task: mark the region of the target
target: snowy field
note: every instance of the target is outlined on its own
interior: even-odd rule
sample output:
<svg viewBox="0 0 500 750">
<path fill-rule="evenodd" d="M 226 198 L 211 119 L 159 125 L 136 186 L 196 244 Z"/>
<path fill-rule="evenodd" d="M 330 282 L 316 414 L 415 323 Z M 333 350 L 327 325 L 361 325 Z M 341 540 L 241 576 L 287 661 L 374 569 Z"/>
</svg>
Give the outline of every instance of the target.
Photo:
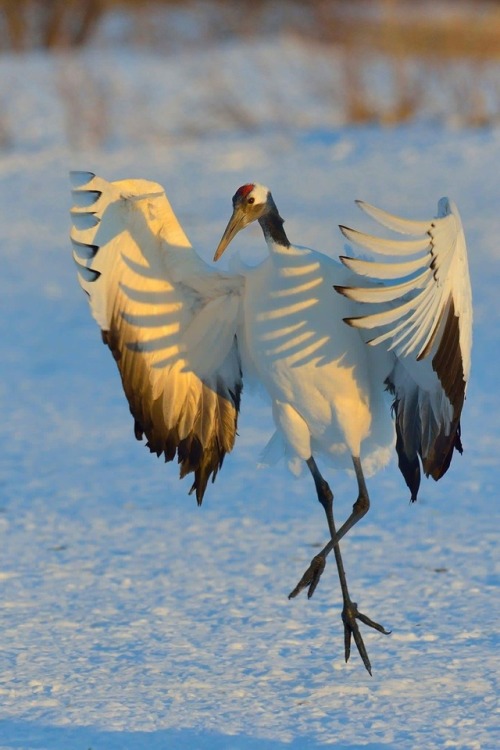
<svg viewBox="0 0 500 750">
<path fill-rule="evenodd" d="M 0 241 L 1 267 L 0 580 L 0 750 L 160 750 L 178 748 L 237 750 L 334 747 L 374 750 L 492 750 L 500 746 L 499 713 L 498 491 L 500 442 L 499 349 L 500 274 L 499 213 L 500 130 L 457 131 L 422 124 L 393 130 L 342 127 L 281 129 L 135 144 L 133 137 L 104 149 L 74 152 L 55 136 L 38 145 L 24 143 L 0 155 Z M 191 240 L 205 258 L 210 259 L 231 212 L 231 197 L 238 185 L 255 180 L 270 185 L 292 241 L 337 255 L 345 249 L 336 224 L 370 227 L 352 202 L 359 197 L 410 218 L 428 218 L 443 194 L 455 199 L 461 211 L 468 241 L 475 306 L 473 370 L 463 421 L 464 456 L 457 456 L 442 483 L 424 482 L 418 504 L 409 506 L 408 493 L 395 463 L 369 482 L 373 509 L 342 544 L 352 594 L 362 610 L 392 631 L 390 637 L 363 630 L 374 673 L 370 678 L 356 653 L 344 665 L 340 593 L 332 562 L 313 598 L 286 599 L 318 547 L 326 541 L 326 525 L 309 477 L 294 480 L 283 468 L 255 469 L 272 427 L 267 407 L 256 394 L 244 393 L 238 442 L 200 510 L 188 495 L 189 481 L 179 482 L 175 465 L 164 465 L 136 443 L 117 372 L 77 284 L 68 238 L 70 201 L 67 174 L 69 168 L 92 169 L 107 178 L 142 177 L 162 182 Z M 352 477 L 327 470 L 340 520 L 348 514 L 356 492 Z M 226 256 L 239 249 L 246 261 L 260 257 L 264 249 L 259 226 L 240 234 Z"/>
</svg>

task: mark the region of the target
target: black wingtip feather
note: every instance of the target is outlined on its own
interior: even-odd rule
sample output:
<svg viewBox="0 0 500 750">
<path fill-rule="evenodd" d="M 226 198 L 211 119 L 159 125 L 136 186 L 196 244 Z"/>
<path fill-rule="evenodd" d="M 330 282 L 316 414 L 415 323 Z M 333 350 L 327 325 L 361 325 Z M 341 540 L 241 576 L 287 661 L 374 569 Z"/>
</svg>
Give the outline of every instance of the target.
<svg viewBox="0 0 500 750">
<path fill-rule="evenodd" d="M 350 288 L 345 286 L 339 285 L 333 285 L 333 287 L 335 291 L 343 296 L 348 296 L 348 292 Z"/>
</svg>

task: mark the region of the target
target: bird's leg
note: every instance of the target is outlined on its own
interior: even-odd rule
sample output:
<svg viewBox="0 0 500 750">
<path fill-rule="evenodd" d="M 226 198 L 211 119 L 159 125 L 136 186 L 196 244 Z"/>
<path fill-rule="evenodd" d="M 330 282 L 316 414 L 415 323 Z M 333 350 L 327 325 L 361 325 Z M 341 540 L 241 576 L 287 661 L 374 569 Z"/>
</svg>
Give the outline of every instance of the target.
<svg viewBox="0 0 500 750">
<path fill-rule="evenodd" d="M 330 533 L 331 540 L 337 537 L 333 513 L 333 494 L 328 483 L 322 476 L 318 468 L 313 455 L 306 462 L 314 481 L 317 493 L 318 500 L 324 509 Z M 293 598 L 304 588 L 308 585 L 308 599 L 312 596 L 318 584 L 325 567 L 327 554 L 324 549 L 312 559 L 310 566 L 294 590 L 290 593 L 289 598 Z"/>
<path fill-rule="evenodd" d="M 358 480 L 359 494 L 352 513 L 337 534 L 335 527 L 333 512 L 333 495 L 328 484 L 321 475 L 312 456 L 307 462 L 315 483 L 319 501 L 324 507 L 331 536 L 331 540 L 321 552 L 312 559 L 311 564 L 299 583 L 288 597 L 293 599 L 304 587 L 309 586 L 308 597 L 310 598 L 318 583 L 326 563 L 326 557 L 333 548 L 335 556 L 343 600 L 342 618 L 344 625 L 345 662 L 349 660 L 351 647 L 351 637 L 353 636 L 360 655 L 367 670 L 371 674 L 371 664 L 357 623 L 357 619 L 384 634 L 389 634 L 383 627 L 358 611 L 356 603 L 351 600 L 348 589 L 345 571 L 339 545 L 339 540 L 367 511 L 369 507 L 369 499 L 359 458 L 353 457 L 356 474 Z"/>
<path fill-rule="evenodd" d="M 325 510 L 331 538 L 325 546 L 312 560 L 309 567 L 289 596 L 289 598 L 295 598 L 304 588 L 308 587 L 308 599 L 312 596 L 318 584 L 326 563 L 326 558 L 335 546 L 346 533 L 368 512 L 370 505 L 369 497 L 361 465 L 360 458 L 352 456 L 358 485 L 358 497 L 348 518 L 337 532 L 331 530 L 335 528 L 333 516 L 333 495 L 328 484 L 321 475 L 313 457 L 306 461 L 314 480 L 319 500 Z"/>
</svg>

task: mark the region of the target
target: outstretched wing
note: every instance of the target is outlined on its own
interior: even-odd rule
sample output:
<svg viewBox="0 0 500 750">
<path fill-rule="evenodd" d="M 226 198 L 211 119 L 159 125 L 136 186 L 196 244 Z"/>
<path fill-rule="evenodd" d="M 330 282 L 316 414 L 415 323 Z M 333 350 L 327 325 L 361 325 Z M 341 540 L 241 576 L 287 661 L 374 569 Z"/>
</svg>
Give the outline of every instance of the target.
<svg viewBox="0 0 500 750">
<path fill-rule="evenodd" d="M 92 312 L 117 363 L 135 425 L 136 439 L 146 436 L 149 449 L 170 462 L 177 454 L 181 477 L 192 471 L 195 476 L 192 488 L 200 505 L 209 477 L 214 480 L 226 454 L 234 446 L 242 380 L 236 333 L 240 306 L 242 277 L 221 275 L 213 270 L 195 253 L 174 214 L 161 185 L 144 180 L 126 180 L 111 183 L 88 172 L 73 172 L 72 177 L 74 204 L 71 210 L 73 255 L 78 267 L 81 286 L 88 295 Z"/>
<path fill-rule="evenodd" d="M 420 480 L 419 454 L 426 475 L 438 480 L 448 469 L 455 448 L 462 452 L 460 437 L 460 418 L 469 377 L 472 336 L 472 301 L 465 239 L 457 206 L 446 198 L 439 200 L 437 217 L 429 221 L 415 221 L 399 218 L 363 202 L 357 202 L 363 210 L 381 224 L 396 232 L 415 237 L 407 240 L 389 240 L 340 227 L 347 239 L 381 257 L 371 260 L 342 257 L 342 262 L 357 275 L 369 279 L 366 286 L 337 287 L 337 291 L 362 305 L 362 315 L 345 320 L 349 325 L 373 332 L 367 343 L 372 346 L 380 345 L 395 353 L 394 366 L 387 379 L 387 387 L 395 395 L 394 407 L 400 468 L 415 500 Z"/>
</svg>

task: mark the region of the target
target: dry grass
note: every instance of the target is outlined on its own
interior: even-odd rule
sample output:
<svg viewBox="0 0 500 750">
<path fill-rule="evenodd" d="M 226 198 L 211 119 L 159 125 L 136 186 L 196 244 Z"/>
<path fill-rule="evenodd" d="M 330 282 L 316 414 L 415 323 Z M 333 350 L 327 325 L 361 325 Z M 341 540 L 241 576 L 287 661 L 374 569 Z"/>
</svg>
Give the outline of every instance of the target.
<svg viewBox="0 0 500 750">
<path fill-rule="evenodd" d="M 363 49 L 395 57 L 407 56 L 444 59 L 500 60 L 500 5 L 496 2 L 480 2 L 458 3 L 444 0 L 440 5 L 448 11 L 439 13 L 431 12 L 433 5 L 429 0 L 351 0 L 255 0 L 249 5 L 227 0 L 207 0 L 203 3 L 192 0 L 0 0 L 0 42 L 3 48 L 24 49 L 36 46 L 52 48 L 83 44 L 91 38 L 105 14 L 117 9 L 136 12 L 139 26 L 141 16 L 145 21 L 139 33 L 147 27 L 147 19 L 151 8 L 183 9 L 199 17 L 200 35 L 206 34 L 211 40 L 232 35 L 248 36 L 287 31 L 326 43 L 353 49 Z"/>
<path fill-rule="evenodd" d="M 93 34 L 107 6 L 108 0 L 0 0 L 0 44 L 3 49 L 8 48 L 18 52 L 38 47 L 50 49 L 74 47 L 85 44 Z"/>
<path fill-rule="evenodd" d="M 429 3 L 409 3 L 402 0 L 382 0 L 376 4 L 381 12 L 373 17 L 362 17 L 353 22 L 353 13 L 346 14 L 341 11 L 347 7 L 341 3 L 312 3 L 315 8 L 316 21 L 311 32 L 324 42 L 333 43 L 357 50 L 363 49 L 396 58 L 404 57 L 423 58 L 427 60 L 464 60 L 485 61 L 500 60 L 500 6 L 496 3 L 486 4 L 471 2 L 467 5 L 448 2 L 449 12 L 438 14 L 428 14 Z"/>
<path fill-rule="evenodd" d="M 306 32 L 310 40 L 342 51 L 344 84 L 343 93 L 347 120 L 356 123 L 374 121 L 389 125 L 410 121 L 422 111 L 428 86 L 437 83 L 447 91 L 451 106 L 450 116 L 463 125 L 482 126 L 498 121 L 500 114 L 500 85 L 491 86 L 487 79 L 487 68 L 500 61 L 500 5 L 496 3 L 448 3 L 447 12 L 433 13 L 432 3 L 403 0 L 386 0 L 364 5 L 378 12 L 362 14 L 360 3 L 325 2 L 317 1 L 309 4 L 314 20 Z M 392 84 L 392 96 L 389 104 L 371 96 L 368 75 L 373 64 L 382 57 L 385 61 Z M 446 9 L 446 3 L 441 3 L 440 10 Z"/>
<path fill-rule="evenodd" d="M 378 122 L 387 126 L 410 121 L 425 110 L 429 88 L 439 86 L 447 93 L 449 116 L 462 125 L 481 126 L 497 122 L 500 116 L 500 84 L 490 73 L 500 59 L 500 3 L 470 0 L 469 4 L 442 0 L 436 9 L 429 0 L 308 0 L 255 0 L 250 4 L 219 0 L 0 0 L 0 48 L 19 51 L 36 48 L 65 49 L 81 46 L 97 37 L 106 15 L 119 9 L 130 18 L 134 42 L 162 52 L 171 52 L 188 47 L 210 46 L 234 37 L 253 38 L 265 35 L 292 34 L 305 46 L 321 47 L 333 66 L 341 65 L 342 83 L 335 91 L 324 88 L 323 97 L 342 103 L 346 121 L 351 123 Z M 67 110 L 68 132 L 79 133 L 78 140 L 84 139 L 87 128 L 95 141 L 103 141 L 102 118 L 93 124 L 76 100 L 77 96 L 66 72 L 59 75 L 59 87 Z M 244 109 L 219 70 L 220 80 L 214 81 L 229 120 L 236 126 L 257 127 L 252 113 Z M 382 60 L 391 87 L 390 96 L 383 97 L 373 90 L 370 75 L 373 66 Z M 96 109 L 105 110 L 106 96 L 98 79 L 86 83 L 86 96 L 94 101 Z M 178 25 L 170 23 L 173 11 L 190 15 L 189 33 L 183 38 Z M 0 143 L 8 143 L 8 128 L 0 126 Z M 319 77 L 310 84 L 318 89 L 325 85 Z"/>
</svg>

